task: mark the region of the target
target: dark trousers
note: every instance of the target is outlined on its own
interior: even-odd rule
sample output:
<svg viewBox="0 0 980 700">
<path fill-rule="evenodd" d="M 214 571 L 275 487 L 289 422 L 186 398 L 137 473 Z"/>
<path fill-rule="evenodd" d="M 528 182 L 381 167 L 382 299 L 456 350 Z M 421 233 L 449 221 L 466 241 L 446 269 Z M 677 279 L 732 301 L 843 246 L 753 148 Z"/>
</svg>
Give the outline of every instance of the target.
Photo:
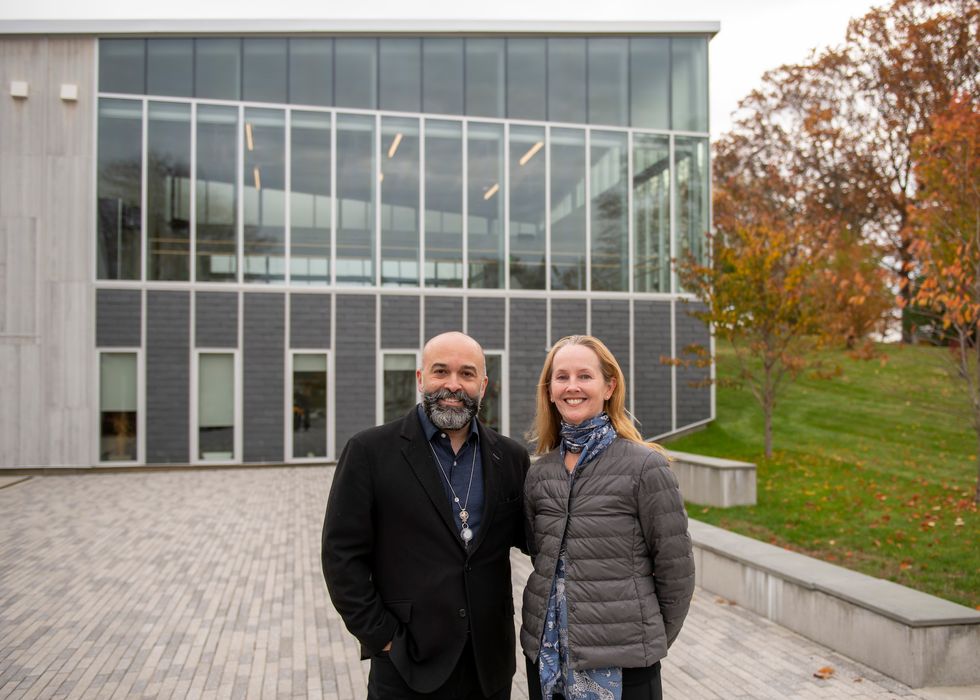
<svg viewBox="0 0 980 700">
<path fill-rule="evenodd" d="M 663 700 L 661 677 L 661 664 L 658 662 L 651 666 L 643 668 L 623 668 L 623 687 L 622 700 Z M 555 695 L 549 699 L 542 699 L 538 664 L 532 662 L 525 657 L 527 671 L 529 700 L 565 700 L 563 695 Z"/>
<path fill-rule="evenodd" d="M 488 696 L 484 695 L 480 687 L 475 661 L 471 645 L 467 643 L 456 666 L 445 683 L 433 693 L 419 693 L 409 688 L 391 661 L 387 653 L 383 653 L 371 658 L 371 665 L 368 680 L 368 700 L 510 700 L 511 692 L 510 683 L 503 689 Z"/>
</svg>

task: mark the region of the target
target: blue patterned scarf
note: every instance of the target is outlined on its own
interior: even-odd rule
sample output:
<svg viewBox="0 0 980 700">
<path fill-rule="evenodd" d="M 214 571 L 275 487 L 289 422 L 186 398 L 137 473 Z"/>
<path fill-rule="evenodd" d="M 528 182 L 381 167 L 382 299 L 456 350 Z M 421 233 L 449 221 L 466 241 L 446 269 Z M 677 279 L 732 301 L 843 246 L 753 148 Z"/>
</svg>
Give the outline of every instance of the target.
<svg viewBox="0 0 980 700">
<path fill-rule="evenodd" d="M 581 453 L 576 467 L 583 465 L 594 459 L 615 440 L 617 434 L 607 413 L 602 411 L 596 416 L 577 425 L 570 425 L 562 420 L 560 431 L 560 454 L 564 460 L 566 452 Z"/>
</svg>

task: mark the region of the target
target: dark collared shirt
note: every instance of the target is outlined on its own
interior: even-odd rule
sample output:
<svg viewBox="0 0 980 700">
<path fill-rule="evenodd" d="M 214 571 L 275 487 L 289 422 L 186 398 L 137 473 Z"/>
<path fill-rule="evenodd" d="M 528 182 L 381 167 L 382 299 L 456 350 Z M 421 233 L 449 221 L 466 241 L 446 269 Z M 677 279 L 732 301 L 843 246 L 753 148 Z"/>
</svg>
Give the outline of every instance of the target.
<svg viewBox="0 0 980 700">
<path fill-rule="evenodd" d="M 475 537 L 483 515 L 484 499 L 484 488 L 482 459 L 476 418 L 470 421 L 470 431 L 458 454 L 454 453 L 449 435 L 435 426 L 426 414 L 420 403 L 417 408 L 421 424 L 435 458 L 439 463 L 439 476 L 451 508 L 458 536 L 463 527 L 459 514 L 464 504 L 469 515 L 468 524 Z M 460 501 L 457 505 L 453 500 L 453 489 Z M 472 485 L 470 485 L 471 469 L 472 464 Z"/>
</svg>

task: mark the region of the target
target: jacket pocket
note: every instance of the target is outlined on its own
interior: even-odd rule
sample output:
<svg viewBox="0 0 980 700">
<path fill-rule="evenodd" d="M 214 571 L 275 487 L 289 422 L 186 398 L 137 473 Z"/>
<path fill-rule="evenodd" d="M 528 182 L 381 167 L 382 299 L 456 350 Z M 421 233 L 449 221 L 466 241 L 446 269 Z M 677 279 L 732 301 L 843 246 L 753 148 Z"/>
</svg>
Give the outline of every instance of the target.
<svg viewBox="0 0 980 700">
<path fill-rule="evenodd" d="M 395 601 L 386 601 L 384 604 L 387 609 L 403 624 L 407 624 L 411 621 L 412 602 L 407 600 L 397 600 Z"/>
</svg>

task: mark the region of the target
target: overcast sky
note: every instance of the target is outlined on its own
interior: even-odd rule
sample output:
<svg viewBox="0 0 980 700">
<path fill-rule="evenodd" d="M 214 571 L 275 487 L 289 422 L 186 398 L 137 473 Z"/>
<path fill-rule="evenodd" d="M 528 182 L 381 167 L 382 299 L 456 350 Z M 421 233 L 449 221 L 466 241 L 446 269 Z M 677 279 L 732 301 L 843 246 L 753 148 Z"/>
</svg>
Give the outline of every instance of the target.
<svg viewBox="0 0 980 700">
<path fill-rule="evenodd" d="M 0 0 L 0 19 L 134 19 L 223 18 L 246 19 L 411 19 L 629 21 L 711 20 L 720 22 L 721 30 L 710 44 L 711 100 L 711 134 L 716 137 L 730 126 L 730 115 L 740 99 L 759 84 L 760 76 L 768 69 L 805 60 L 812 49 L 842 43 L 849 18 L 860 16 L 883 1 L 859 0 L 693 0 L 666 2 L 659 0 L 499 0 L 479 2 L 454 0 L 357 0 L 348 3 L 331 0 L 67 0 Z"/>
</svg>

